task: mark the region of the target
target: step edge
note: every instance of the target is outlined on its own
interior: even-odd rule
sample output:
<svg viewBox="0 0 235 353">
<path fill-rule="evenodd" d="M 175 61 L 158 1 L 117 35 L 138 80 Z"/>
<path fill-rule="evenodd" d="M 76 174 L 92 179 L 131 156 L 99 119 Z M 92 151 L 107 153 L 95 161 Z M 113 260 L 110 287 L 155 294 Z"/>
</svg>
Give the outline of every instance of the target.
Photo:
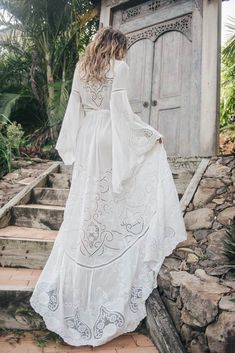
<svg viewBox="0 0 235 353">
<path fill-rule="evenodd" d="M 3 240 L 21 241 L 30 242 L 37 242 L 54 243 L 55 241 L 56 240 L 48 239 L 49 240 L 43 239 L 27 238 L 21 237 L 23 238 L 19 237 L 16 237 L 0 236 L 0 241 Z"/>
<path fill-rule="evenodd" d="M 11 208 L 15 209 L 14 208 L 20 209 L 18 208 L 27 209 L 45 209 L 45 210 L 48 208 L 42 206 L 49 206 L 51 206 L 47 209 L 49 210 L 60 211 L 64 211 L 65 207 L 61 206 L 57 206 L 55 205 L 56 208 L 54 209 L 50 207 L 53 205 L 48 204 L 44 204 L 42 205 L 38 203 L 33 203 L 35 204 L 30 204 L 16 205 Z M 38 207 L 38 206 L 39 205 L 43 207 Z M 35 206 L 33 205 L 37 206 L 37 207 L 33 207 Z M 60 209 L 57 209 L 58 208 Z"/>
<path fill-rule="evenodd" d="M 33 291 L 35 287 L 22 286 L 16 285 L 0 285 L 0 294 L 1 296 L 1 292 L 14 292 L 14 293 L 19 291 L 22 292 L 31 292 Z"/>
</svg>

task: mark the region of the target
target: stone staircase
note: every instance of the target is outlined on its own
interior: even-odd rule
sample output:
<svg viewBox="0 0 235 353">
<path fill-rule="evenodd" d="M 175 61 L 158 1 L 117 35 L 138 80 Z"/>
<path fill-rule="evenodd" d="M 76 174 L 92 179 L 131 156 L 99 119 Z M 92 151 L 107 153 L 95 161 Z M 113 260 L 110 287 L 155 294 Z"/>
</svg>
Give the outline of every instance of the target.
<svg viewBox="0 0 235 353">
<path fill-rule="evenodd" d="M 42 183 L 32 189 L 29 196 L 26 199 L 27 203 L 21 203 L 13 206 L 10 211 L 10 219 L 9 224 L 5 227 L 0 229 L 0 317 L 1 327 L 21 329 L 34 329 L 43 327 L 43 323 L 40 316 L 34 312 L 30 306 L 28 301 L 38 277 L 47 260 L 52 249 L 55 238 L 62 222 L 65 204 L 68 196 L 71 179 L 72 169 L 61 164 L 56 171 L 49 174 Z"/>
<path fill-rule="evenodd" d="M 10 208 L 7 224 L 4 228 L 0 228 L 0 317 L 1 327 L 16 329 L 38 329 L 43 328 L 43 322 L 40 316 L 36 314 L 29 304 L 29 297 L 30 297 L 38 277 L 48 258 L 58 231 L 63 219 L 63 214 L 70 187 L 71 179 L 72 169 L 60 164 L 56 170 L 50 173 L 39 183 L 31 189 L 27 196 Z M 199 159 L 195 159 L 188 162 L 187 166 L 174 160 L 170 162 L 179 196 L 181 198 L 195 171 L 200 161 Z"/>
</svg>

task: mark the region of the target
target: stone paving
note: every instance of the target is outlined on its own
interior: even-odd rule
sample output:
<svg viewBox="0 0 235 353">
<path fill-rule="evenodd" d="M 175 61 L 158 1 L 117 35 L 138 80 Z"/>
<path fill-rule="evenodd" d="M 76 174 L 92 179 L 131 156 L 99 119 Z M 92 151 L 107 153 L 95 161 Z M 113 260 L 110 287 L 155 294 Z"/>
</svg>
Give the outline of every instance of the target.
<svg viewBox="0 0 235 353">
<path fill-rule="evenodd" d="M 116 338 L 109 342 L 103 345 L 95 347 L 84 346 L 82 347 L 76 347 L 68 345 L 64 343 L 57 343 L 53 341 L 48 342 L 44 347 L 40 347 L 37 345 L 37 341 L 36 337 L 39 337 L 43 335 L 43 331 L 38 333 L 36 331 L 32 332 L 25 332 L 23 336 L 18 337 L 13 334 L 9 334 L 0 336 L 0 352 L 3 353 L 85 353 L 89 352 L 104 353 L 160 353 L 154 346 L 150 339 L 146 336 L 142 334 L 136 333 L 126 334 Z"/>
</svg>

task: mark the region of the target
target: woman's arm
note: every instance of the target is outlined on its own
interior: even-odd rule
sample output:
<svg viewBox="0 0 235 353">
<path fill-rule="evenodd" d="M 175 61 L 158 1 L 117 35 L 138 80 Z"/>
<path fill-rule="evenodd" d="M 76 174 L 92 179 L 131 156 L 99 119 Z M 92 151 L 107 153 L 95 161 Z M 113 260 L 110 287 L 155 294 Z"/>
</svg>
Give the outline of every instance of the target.
<svg viewBox="0 0 235 353">
<path fill-rule="evenodd" d="M 66 110 L 59 135 L 55 148 L 57 149 L 59 154 L 63 161 L 67 165 L 72 165 L 75 160 L 75 153 L 77 141 L 77 136 L 78 132 L 81 122 L 84 117 L 84 110 L 83 112 L 81 97 L 79 91 L 79 81 L 78 64 L 74 71 L 71 93 L 70 94 Z"/>
<path fill-rule="evenodd" d="M 134 113 L 131 107 L 128 96 L 128 86 L 130 81 L 129 68 L 128 64 L 126 62 L 122 61 L 117 68 L 113 83 L 110 104 L 111 115 L 112 133 L 112 141 L 113 172 L 112 176 L 113 180 L 113 188 L 114 192 L 120 192 L 122 189 L 122 185 L 130 176 L 134 174 L 138 165 L 142 163 L 146 155 L 155 145 L 158 140 L 160 143 L 163 136 L 151 126 L 143 121 L 138 115 Z"/>
</svg>

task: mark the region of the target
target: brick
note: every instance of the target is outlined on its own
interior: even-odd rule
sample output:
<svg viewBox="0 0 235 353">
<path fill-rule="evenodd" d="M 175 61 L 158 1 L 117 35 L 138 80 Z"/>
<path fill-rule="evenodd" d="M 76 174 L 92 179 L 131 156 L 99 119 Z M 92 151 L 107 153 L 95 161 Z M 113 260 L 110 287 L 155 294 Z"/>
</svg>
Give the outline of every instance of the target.
<svg viewBox="0 0 235 353">
<path fill-rule="evenodd" d="M 125 348 L 129 348 L 136 347 L 135 341 L 131 335 L 122 335 L 118 337 L 117 337 L 103 345 L 95 347 L 93 349 L 94 352 L 98 352 L 101 348 L 102 349 L 106 352 L 109 349 Z"/>
<path fill-rule="evenodd" d="M 0 279 L 9 278 L 14 274 L 14 269 L 4 268 L 0 268 Z"/>
<path fill-rule="evenodd" d="M 32 274 L 32 270 L 28 270 L 27 268 L 27 271 L 21 269 L 21 270 L 15 273 L 13 273 L 11 279 L 13 280 L 17 279 L 15 280 L 28 280 L 30 279 Z"/>
<path fill-rule="evenodd" d="M 37 346 L 35 342 L 19 340 L 21 341 L 18 343 L 15 342 L 11 344 L 7 342 L 1 342 L 1 353 L 43 353 L 43 352 L 42 348 L 38 347 Z"/>
<path fill-rule="evenodd" d="M 154 347 L 138 347 L 134 348 L 117 348 L 116 352 L 119 353 L 161 353 Z"/>
<path fill-rule="evenodd" d="M 1 279 L 0 277 L 0 285 L 13 285 L 24 286 L 28 286 L 29 281 L 27 280 L 19 280 L 13 279 L 15 280 L 9 279 Z"/>
<path fill-rule="evenodd" d="M 43 270 L 33 270 L 30 277 L 33 278 L 38 278 L 40 274 L 42 271 Z"/>
<path fill-rule="evenodd" d="M 115 349 L 106 349 L 101 347 L 103 346 L 100 346 L 100 349 L 95 350 L 96 353 L 117 353 L 117 350 Z M 73 351 L 69 351 L 68 353 L 74 353 Z M 94 347 L 93 350 L 94 351 L 94 348 L 98 348 L 96 347 Z M 128 353 L 128 348 L 127 351 Z"/>
<path fill-rule="evenodd" d="M 150 338 L 145 335 L 141 334 L 133 334 L 133 338 L 137 346 L 144 347 L 154 347 L 154 345 Z"/>
<path fill-rule="evenodd" d="M 65 343 L 56 343 L 51 341 L 44 347 L 43 352 L 44 353 L 65 353 L 69 352 L 76 353 L 85 353 L 92 352 L 92 348 L 91 348 L 87 346 L 76 347 Z"/>
<path fill-rule="evenodd" d="M 29 281 L 27 286 L 30 288 L 34 288 L 37 281 L 36 278 L 35 280 L 31 280 Z"/>
<path fill-rule="evenodd" d="M 1 341 L 0 345 L 1 349 L 1 353 L 12 353 L 14 349 L 14 345 L 8 342 L 3 342 Z"/>
<path fill-rule="evenodd" d="M 70 346 L 69 350 L 67 347 L 66 353 L 68 352 L 75 353 L 85 353 L 94 351 L 91 349 L 93 348 L 89 346 L 88 348 L 88 346 L 74 347 Z"/>
</svg>

